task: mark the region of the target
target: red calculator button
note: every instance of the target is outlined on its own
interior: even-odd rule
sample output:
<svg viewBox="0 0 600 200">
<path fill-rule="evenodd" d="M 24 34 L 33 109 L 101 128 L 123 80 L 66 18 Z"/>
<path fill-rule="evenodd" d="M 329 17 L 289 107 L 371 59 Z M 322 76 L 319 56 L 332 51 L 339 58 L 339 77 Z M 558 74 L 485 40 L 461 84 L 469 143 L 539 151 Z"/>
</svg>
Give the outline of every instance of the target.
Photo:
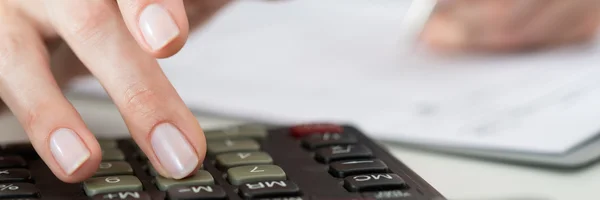
<svg viewBox="0 0 600 200">
<path fill-rule="evenodd" d="M 290 128 L 290 129 L 292 136 L 296 137 L 300 137 L 311 134 L 333 133 L 340 133 L 344 132 L 342 126 L 334 124 L 322 123 L 317 123 L 313 124 L 309 124 L 297 125 Z"/>
</svg>

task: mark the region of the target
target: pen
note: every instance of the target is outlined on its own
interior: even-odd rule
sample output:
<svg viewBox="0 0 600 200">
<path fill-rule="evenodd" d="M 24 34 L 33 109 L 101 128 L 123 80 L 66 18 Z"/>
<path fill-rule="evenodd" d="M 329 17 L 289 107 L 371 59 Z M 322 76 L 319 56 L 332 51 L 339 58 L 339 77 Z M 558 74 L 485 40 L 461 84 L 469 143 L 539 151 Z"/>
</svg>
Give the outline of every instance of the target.
<svg viewBox="0 0 600 200">
<path fill-rule="evenodd" d="M 413 0 L 407 11 L 401 26 L 402 26 L 402 39 L 406 42 L 412 46 L 416 46 L 415 42 L 417 41 L 424 30 L 425 26 L 434 12 L 440 0 Z"/>
</svg>

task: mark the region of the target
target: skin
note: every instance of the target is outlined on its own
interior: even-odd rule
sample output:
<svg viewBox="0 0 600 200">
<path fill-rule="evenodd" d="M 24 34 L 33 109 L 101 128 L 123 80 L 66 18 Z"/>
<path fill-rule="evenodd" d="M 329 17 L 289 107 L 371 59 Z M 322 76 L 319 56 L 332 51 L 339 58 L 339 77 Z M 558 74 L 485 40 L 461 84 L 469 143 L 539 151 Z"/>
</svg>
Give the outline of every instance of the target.
<svg viewBox="0 0 600 200">
<path fill-rule="evenodd" d="M 175 91 L 157 64 L 156 59 L 172 56 L 183 47 L 189 32 L 199 28 L 234 0 L 26 0 L 2 0 L 0 6 L 0 96 L 8 109 L 17 117 L 40 156 L 60 180 L 73 183 L 87 179 L 96 171 L 101 159 L 100 148 L 94 136 L 86 127 L 78 113 L 62 94 L 61 88 L 71 79 L 78 76 L 95 76 L 103 85 L 121 113 L 132 136 L 161 175 L 168 177 L 152 152 L 148 135 L 156 124 L 165 121 L 174 122 L 191 141 L 199 155 L 204 155 L 206 144 L 201 127 Z M 589 40 L 595 33 L 598 23 L 598 0 L 454 0 L 441 7 L 427 25 L 422 40 L 434 50 L 440 52 L 464 52 L 477 51 L 510 52 L 553 47 Z M 142 38 L 135 21 L 143 8 L 150 3 L 160 3 L 168 9 L 180 29 L 180 35 L 161 49 L 152 51 Z M 50 153 L 47 141 L 50 133 L 58 127 L 69 127 L 78 133 L 91 152 L 91 158 L 75 172 L 69 175 L 63 172 Z"/>
<path fill-rule="evenodd" d="M 594 37 L 600 24 L 600 0 L 468 0 L 446 0 L 441 5 L 439 10 L 433 15 L 424 32 L 422 39 L 430 48 L 442 53 L 463 53 L 480 52 L 507 53 L 549 49 L 571 44 L 586 42 Z"/>
</svg>

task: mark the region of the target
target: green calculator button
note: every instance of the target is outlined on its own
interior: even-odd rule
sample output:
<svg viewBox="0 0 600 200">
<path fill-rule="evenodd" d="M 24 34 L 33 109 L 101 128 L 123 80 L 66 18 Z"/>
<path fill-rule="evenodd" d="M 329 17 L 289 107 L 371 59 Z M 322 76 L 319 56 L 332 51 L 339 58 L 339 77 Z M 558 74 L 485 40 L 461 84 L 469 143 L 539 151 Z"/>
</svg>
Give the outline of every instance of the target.
<svg viewBox="0 0 600 200">
<path fill-rule="evenodd" d="M 225 139 L 227 140 L 217 141 L 209 141 L 207 144 L 207 149 L 209 154 L 214 155 L 224 153 L 234 152 L 251 151 L 256 151 L 260 150 L 260 145 L 255 140 L 249 139 L 243 139 L 237 140 Z"/>
<path fill-rule="evenodd" d="M 177 180 L 175 179 L 165 178 L 161 176 L 157 176 L 156 179 L 156 184 L 160 191 L 165 191 L 172 187 L 177 186 L 201 185 L 214 185 L 214 179 L 211 174 L 207 171 L 203 170 L 201 170 L 192 176 L 182 179 Z"/>
<path fill-rule="evenodd" d="M 89 179 L 85 181 L 83 185 L 86 195 L 93 196 L 97 194 L 106 193 L 128 191 L 140 191 L 143 189 L 142 184 L 138 178 L 134 176 L 127 175 L 125 176 L 116 176 L 98 177 Z"/>
<path fill-rule="evenodd" d="M 103 176 L 125 175 L 133 175 L 133 170 L 129 163 L 122 161 L 114 161 L 110 162 L 101 162 L 94 176 L 96 177 Z"/>
<path fill-rule="evenodd" d="M 113 149 L 118 147 L 117 142 L 118 141 L 105 139 L 101 139 L 97 141 L 99 142 L 99 144 L 102 149 Z"/>
<path fill-rule="evenodd" d="M 264 152 L 236 152 L 234 153 L 229 153 L 221 154 L 216 156 L 216 160 L 219 166 L 220 167 L 226 169 L 233 167 L 244 165 L 270 164 L 272 164 L 273 160 L 270 155 Z"/>
<path fill-rule="evenodd" d="M 121 161 L 125 160 L 125 156 L 123 152 L 121 150 L 117 149 L 102 149 L 102 161 Z"/>
<path fill-rule="evenodd" d="M 287 177 L 283 169 L 278 166 L 274 165 L 250 165 L 246 166 L 240 166 L 228 169 L 227 171 L 228 177 L 229 182 L 234 185 L 239 185 L 252 182 L 267 181 L 273 181 L 286 180 Z"/>
<path fill-rule="evenodd" d="M 261 125 L 247 124 L 249 125 L 244 125 L 231 127 L 219 130 L 211 131 L 206 131 L 205 136 L 207 140 L 214 140 L 237 139 L 261 139 L 266 137 L 268 132 L 266 126 Z"/>
</svg>

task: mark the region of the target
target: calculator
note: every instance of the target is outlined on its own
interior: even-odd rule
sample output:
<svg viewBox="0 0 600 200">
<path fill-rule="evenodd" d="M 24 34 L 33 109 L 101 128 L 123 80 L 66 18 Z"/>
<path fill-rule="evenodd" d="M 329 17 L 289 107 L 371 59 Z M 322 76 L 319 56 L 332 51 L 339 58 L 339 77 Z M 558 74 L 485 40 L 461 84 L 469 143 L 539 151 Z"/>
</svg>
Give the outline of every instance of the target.
<svg viewBox="0 0 600 200">
<path fill-rule="evenodd" d="M 313 123 L 287 126 L 270 126 L 259 124 L 247 124 L 227 127 L 205 132 L 207 143 L 207 155 L 202 165 L 194 175 L 178 180 L 161 177 L 152 167 L 144 154 L 130 138 L 116 139 L 99 139 L 103 153 L 102 161 L 94 176 L 80 183 L 65 183 L 56 178 L 39 157 L 30 144 L 14 144 L 3 146 L 0 158 L 0 199 L 23 200 L 240 200 L 251 199 L 294 200 L 374 200 L 378 199 L 411 200 L 447 200 L 427 182 L 358 129 L 350 125 L 342 125 L 331 123 Z"/>
</svg>

